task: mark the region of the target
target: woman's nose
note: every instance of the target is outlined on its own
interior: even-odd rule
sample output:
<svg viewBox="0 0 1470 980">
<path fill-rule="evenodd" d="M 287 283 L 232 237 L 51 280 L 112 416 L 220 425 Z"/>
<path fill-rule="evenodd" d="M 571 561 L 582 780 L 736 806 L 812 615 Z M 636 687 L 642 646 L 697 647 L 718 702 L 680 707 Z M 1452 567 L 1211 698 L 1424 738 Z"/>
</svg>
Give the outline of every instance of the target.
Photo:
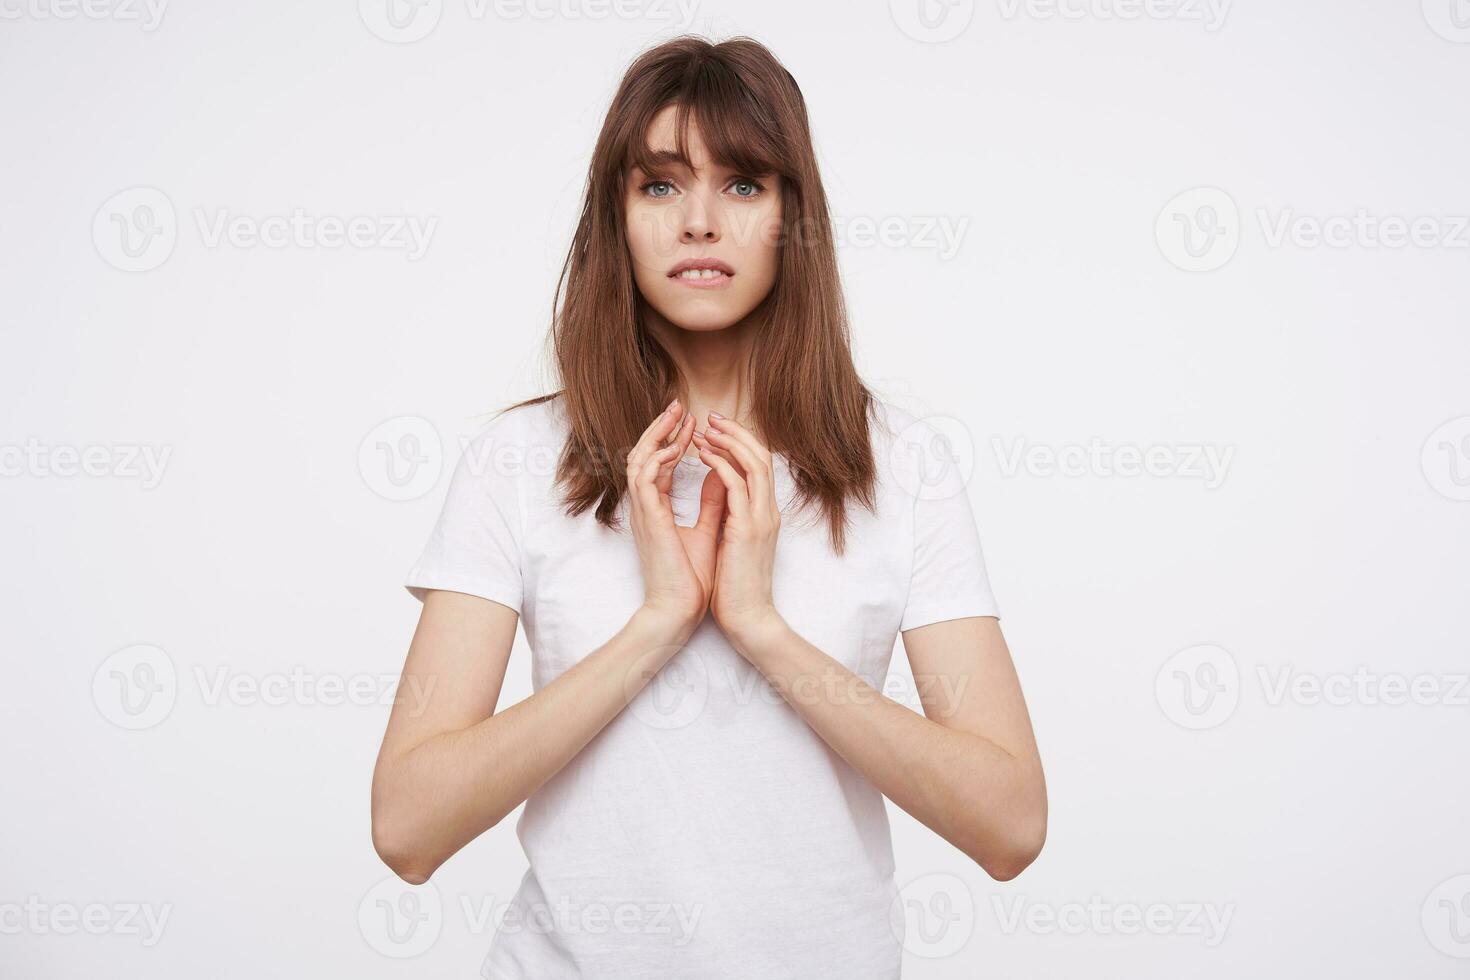
<svg viewBox="0 0 1470 980">
<path fill-rule="evenodd" d="M 719 240 L 718 213 L 717 208 L 704 199 L 703 195 L 697 193 L 689 195 L 683 214 L 682 240 L 686 242 L 704 241 L 713 243 Z"/>
</svg>

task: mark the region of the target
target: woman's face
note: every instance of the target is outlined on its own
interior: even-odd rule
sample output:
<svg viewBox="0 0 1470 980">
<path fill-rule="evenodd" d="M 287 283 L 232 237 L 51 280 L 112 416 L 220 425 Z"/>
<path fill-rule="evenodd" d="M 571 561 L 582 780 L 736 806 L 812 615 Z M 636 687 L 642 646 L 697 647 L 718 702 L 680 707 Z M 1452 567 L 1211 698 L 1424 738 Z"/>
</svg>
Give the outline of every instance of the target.
<svg viewBox="0 0 1470 980">
<path fill-rule="evenodd" d="M 668 153 L 668 160 L 656 174 L 631 167 L 625 178 L 626 229 L 637 288 L 649 305 L 669 323 L 692 332 L 720 330 L 739 322 L 768 295 L 776 279 L 781 219 L 780 176 L 742 174 L 711 162 L 694 120 L 690 120 L 687 149 L 694 168 L 692 173 L 672 156 L 675 150 L 674 107 L 670 104 L 653 117 L 647 139 L 654 154 Z"/>
</svg>

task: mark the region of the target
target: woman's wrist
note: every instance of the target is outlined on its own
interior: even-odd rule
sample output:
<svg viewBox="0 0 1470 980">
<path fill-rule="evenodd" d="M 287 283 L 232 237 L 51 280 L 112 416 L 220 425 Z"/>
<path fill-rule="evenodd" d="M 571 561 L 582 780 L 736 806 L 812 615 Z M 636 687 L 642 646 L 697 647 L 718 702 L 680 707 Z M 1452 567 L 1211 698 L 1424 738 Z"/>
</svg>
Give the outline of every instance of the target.
<svg viewBox="0 0 1470 980">
<path fill-rule="evenodd" d="M 766 647 L 783 634 L 790 631 L 790 626 L 773 605 L 720 625 L 731 643 L 741 655 L 749 659 L 753 654 Z"/>
<path fill-rule="evenodd" d="M 661 642 L 676 643 L 681 646 L 691 635 L 698 624 L 698 620 L 691 621 L 689 617 L 645 603 L 639 606 L 630 619 L 646 629 Z"/>
</svg>

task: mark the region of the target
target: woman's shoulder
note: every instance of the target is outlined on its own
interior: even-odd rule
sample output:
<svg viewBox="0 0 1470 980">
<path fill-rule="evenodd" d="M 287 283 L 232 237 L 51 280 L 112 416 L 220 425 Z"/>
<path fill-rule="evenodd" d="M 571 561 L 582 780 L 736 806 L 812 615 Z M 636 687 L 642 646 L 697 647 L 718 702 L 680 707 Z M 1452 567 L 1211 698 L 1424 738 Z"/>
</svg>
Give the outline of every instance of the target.
<svg viewBox="0 0 1470 980">
<path fill-rule="evenodd" d="M 465 454 L 482 467 L 490 465 L 506 476 L 520 477 L 525 471 L 524 461 L 557 455 L 565 438 L 565 423 L 559 410 L 557 394 L 533 398 L 489 410 L 474 433 L 462 441 Z"/>
<path fill-rule="evenodd" d="M 483 425 L 478 435 L 497 434 L 503 439 L 518 438 L 533 440 L 565 427 L 565 415 L 560 391 L 549 395 L 542 395 L 505 405 L 488 413 L 490 417 Z"/>
<path fill-rule="evenodd" d="M 538 447 L 559 451 L 568 435 L 569 426 L 563 393 L 558 391 L 510 404 L 495 411 L 474 438 L 504 445 L 516 443 L 529 450 Z M 910 456 L 909 446 L 932 447 L 936 440 L 951 436 L 956 425 L 963 425 L 956 418 L 902 403 L 892 397 L 869 391 L 868 418 L 875 452 Z"/>
<path fill-rule="evenodd" d="M 962 466 L 973 462 L 975 441 L 967 423 L 962 418 L 913 404 L 875 395 L 872 399 L 874 422 L 874 450 L 882 472 L 889 478 L 905 486 L 929 479 L 934 465 L 956 463 Z"/>
<path fill-rule="evenodd" d="M 921 410 L 908 408 L 889 397 L 870 394 L 870 419 L 876 448 L 885 451 L 902 442 L 924 442 L 934 430 L 929 421 L 929 415 Z"/>
</svg>

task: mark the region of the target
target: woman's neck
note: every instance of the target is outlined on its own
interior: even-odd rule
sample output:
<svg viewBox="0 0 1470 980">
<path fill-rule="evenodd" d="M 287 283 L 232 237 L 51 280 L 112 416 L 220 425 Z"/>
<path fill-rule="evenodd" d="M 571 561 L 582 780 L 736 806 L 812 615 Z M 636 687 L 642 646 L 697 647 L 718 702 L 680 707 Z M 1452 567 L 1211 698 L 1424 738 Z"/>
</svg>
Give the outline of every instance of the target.
<svg viewBox="0 0 1470 980">
<path fill-rule="evenodd" d="M 669 352 L 679 372 L 683 390 L 677 392 L 685 410 L 694 414 L 696 430 L 704 431 L 708 412 L 715 411 L 756 432 L 750 413 L 752 402 L 748 368 L 753 332 L 747 319 L 724 329 L 708 330 L 690 330 L 674 326 L 650 309 L 645 322 Z M 691 451 L 685 457 L 695 458 L 691 443 Z"/>
</svg>

